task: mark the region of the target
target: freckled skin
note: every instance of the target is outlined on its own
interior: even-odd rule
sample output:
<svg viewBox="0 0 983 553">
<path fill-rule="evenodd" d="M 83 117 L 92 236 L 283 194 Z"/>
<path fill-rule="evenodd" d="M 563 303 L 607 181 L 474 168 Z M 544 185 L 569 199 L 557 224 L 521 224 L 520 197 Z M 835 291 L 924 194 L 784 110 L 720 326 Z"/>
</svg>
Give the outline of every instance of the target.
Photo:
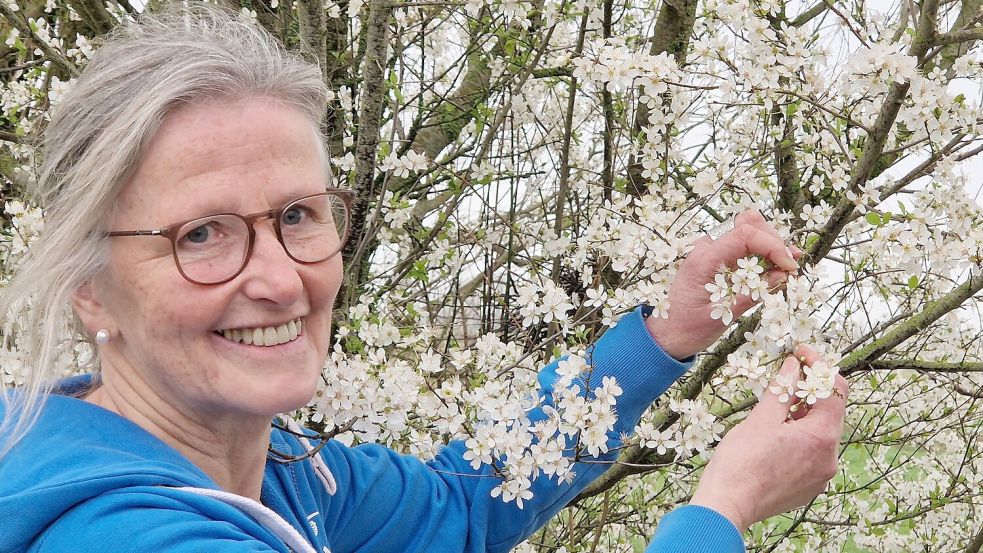
<svg viewBox="0 0 983 553">
<path fill-rule="evenodd" d="M 168 239 L 153 237 L 112 238 L 109 267 L 92 282 L 95 307 L 79 311 L 90 332 L 103 327 L 113 329 L 113 339 L 100 349 L 104 374 L 127 382 L 126 388 L 170 420 L 208 420 L 228 418 L 265 418 L 303 406 L 313 394 L 329 347 L 331 310 L 342 280 L 341 254 L 325 262 L 307 265 L 291 261 L 277 241 L 270 220 L 257 222 L 253 253 L 244 271 L 230 282 L 206 287 L 187 282 L 176 269 Z M 280 207 L 296 197 L 323 191 L 326 184 L 325 162 L 312 125 L 294 108 L 267 99 L 255 98 L 233 102 L 223 101 L 183 107 L 170 114 L 155 137 L 134 176 L 120 195 L 110 230 L 155 229 L 195 217 L 221 212 L 247 214 Z M 294 342 L 271 348 L 236 345 L 216 335 L 214 330 L 279 324 L 303 316 L 303 335 Z"/>
</svg>

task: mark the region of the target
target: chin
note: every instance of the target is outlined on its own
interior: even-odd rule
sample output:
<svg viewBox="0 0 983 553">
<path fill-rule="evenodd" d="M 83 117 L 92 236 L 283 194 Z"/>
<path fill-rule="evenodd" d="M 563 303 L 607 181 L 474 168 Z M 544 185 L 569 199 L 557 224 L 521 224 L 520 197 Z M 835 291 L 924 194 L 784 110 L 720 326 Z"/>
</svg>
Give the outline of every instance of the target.
<svg viewBox="0 0 983 553">
<path fill-rule="evenodd" d="M 320 377 L 320 370 L 302 372 L 287 372 L 280 377 L 259 382 L 255 389 L 256 399 L 252 404 L 257 408 L 256 411 L 271 417 L 279 414 L 291 412 L 305 407 L 315 395 Z"/>
</svg>

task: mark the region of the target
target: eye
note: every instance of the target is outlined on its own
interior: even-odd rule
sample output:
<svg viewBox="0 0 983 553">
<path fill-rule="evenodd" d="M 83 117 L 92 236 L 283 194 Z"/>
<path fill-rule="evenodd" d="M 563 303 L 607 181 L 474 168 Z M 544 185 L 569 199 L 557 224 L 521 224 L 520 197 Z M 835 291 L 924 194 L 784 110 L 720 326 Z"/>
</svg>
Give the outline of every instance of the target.
<svg viewBox="0 0 983 553">
<path fill-rule="evenodd" d="M 281 219 L 282 224 L 289 225 L 296 225 L 301 223 L 305 217 L 305 208 L 302 206 L 293 206 L 283 212 Z"/>
<path fill-rule="evenodd" d="M 200 225 L 190 230 L 184 237 L 188 242 L 199 244 L 206 242 L 209 238 L 210 232 L 208 225 Z"/>
<path fill-rule="evenodd" d="M 240 233 L 235 232 L 236 221 L 228 221 L 221 217 L 215 217 L 192 222 L 182 228 L 180 233 L 179 244 L 188 247 L 215 246 L 226 241 L 229 237 Z"/>
</svg>

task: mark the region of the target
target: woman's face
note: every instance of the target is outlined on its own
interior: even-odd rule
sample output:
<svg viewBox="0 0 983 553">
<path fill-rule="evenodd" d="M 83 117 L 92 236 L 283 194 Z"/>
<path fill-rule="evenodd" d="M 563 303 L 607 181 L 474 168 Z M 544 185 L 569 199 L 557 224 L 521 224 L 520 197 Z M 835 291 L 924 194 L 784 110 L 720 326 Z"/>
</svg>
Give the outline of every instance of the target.
<svg viewBox="0 0 983 553">
<path fill-rule="evenodd" d="M 191 416 L 268 416 L 302 407 L 313 395 L 329 346 L 331 311 L 342 280 L 341 254 L 321 263 L 303 264 L 291 260 L 278 242 L 270 219 L 255 223 L 255 244 L 245 269 L 229 282 L 208 286 L 193 284 L 182 277 L 175 264 L 169 240 L 158 237 L 113 237 L 109 265 L 91 284 L 91 295 L 97 308 L 80 314 L 90 331 L 104 326 L 113 330 L 112 340 L 101 348 L 105 372 L 116 371 L 144 395 Z M 157 229 L 190 219 L 223 212 L 243 215 L 279 208 L 296 198 L 324 191 L 327 179 L 325 162 L 312 124 L 297 110 L 266 98 L 183 106 L 167 116 L 134 175 L 120 196 L 109 229 L 113 230 Z M 278 345 L 249 345 L 225 338 L 223 330 L 253 331 L 286 324 L 300 321 L 301 333 L 294 339 Z"/>
</svg>

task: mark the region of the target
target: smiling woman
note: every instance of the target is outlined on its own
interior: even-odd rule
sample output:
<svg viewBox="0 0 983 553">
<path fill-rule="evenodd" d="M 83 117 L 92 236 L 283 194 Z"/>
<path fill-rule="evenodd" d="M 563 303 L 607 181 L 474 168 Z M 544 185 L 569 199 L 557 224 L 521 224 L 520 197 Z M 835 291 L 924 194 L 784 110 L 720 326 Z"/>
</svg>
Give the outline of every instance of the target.
<svg viewBox="0 0 983 553">
<path fill-rule="evenodd" d="M 343 277 L 341 250 L 349 232 L 352 192 L 332 188 L 319 129 L 328 95 L 317 68 L 289 55 L 258 27 L 214 7 L 196 6 L 128 23 L 92 58 L 80 79 L 56 110 L 45 133 L 44 164 L 35 197 L 45 211 L 46 229 L 4 291 L 0 311 L 23 321 L 33 371 L 22 388 L 1 392 L 0 551 L 381 551 L 507 551 L 533 533 L 606 469 L 648 405 L 691 366 L 694 354 L 718 338 L 726 327 L 712 318 L 706 286 L 721 264 L 732 265 L 750 253 L 769 260 L 768 283 L 779 284 L 797 268 L 793 253 L 758 212 L 743 213 L 724 237 L 699 243 L 679 270 L 668 318 L 648 317 L 652 310 L 639 307 L 593 345 L 584 364 L 554 362 L 540 372 L 542 405 L 527 412 L 530 424 L 550 428 L 551 399 L 560 388 L 576 400 L 603 400 L 605 429 L 592 428 L 590 456 L 561 451 L 575 461 L 564 478 L 509 482 L 511 502 L 501 501 L 502 481 L 460 441 L 451 442 L 428 464 L 371 443 L 352 448 L 315 437 L 281 414 L 298 410 L 312 399 L 330 349 L 332 311 Z M 789 417 L 789 406 L 770 393 L 719 450 L 693 500 L 663 519 L 651 551 L 742 551 L 741 532 L 753 521 L 804 503 L 821 490 L 833 473 L 846 389 L 840 377 L 838 396 L 817 401 L 806 416 Z M 57 329 L 69 314 L 98 353 L 93 373 L 57 381 Z M 789 357 L 784 378 L 792 383 L 800 362 Z M 807 347 L 796 353 L 809 366 L 820 359 Z M 755 303 L 744 297 L 732 307 L 739 314 Z"/>
<path fill-rule="evenodd" d="M 328 351 L 332 308 L 342 280 L 339 229 L 314 222 L 329 219 L 332 209 L 339 210 L 344 221 L 345 204 L 335 192 L 324 193 L 328 179 L 314 124 L 295 108 L 264 97 L 213 101 L 183 106 L 168 114 L 116 203 L 109 227 L 115 229 L 162 227 L 176 221 L 193 220 L 170 226 L 170 240 L 129 237 L 115 230 L 103 276 L 81 286 L 75 296 L 75 309 L 89 335 L 105 327 L 113 338 L 100 349 L 102 384 L 86 399 L 133 420 L 139 420 L 197 453 L 191 460 L 205 467 L 219 457 L 209 437 L 204 443 L 182 444 L 183 428 L 221 412 L 224 426 L 212 425 L 210 433 L 245 436 L 251 429 L 268 427 L 271 416 L 303 406 L 313 395 Z M 226 338 L 224 333 L 250 336 L 252 344 Z M 258 482 L 244 494 L 259 499 Z M 257 213 L 242 219 L 235 213 Z"/>
</svg>

